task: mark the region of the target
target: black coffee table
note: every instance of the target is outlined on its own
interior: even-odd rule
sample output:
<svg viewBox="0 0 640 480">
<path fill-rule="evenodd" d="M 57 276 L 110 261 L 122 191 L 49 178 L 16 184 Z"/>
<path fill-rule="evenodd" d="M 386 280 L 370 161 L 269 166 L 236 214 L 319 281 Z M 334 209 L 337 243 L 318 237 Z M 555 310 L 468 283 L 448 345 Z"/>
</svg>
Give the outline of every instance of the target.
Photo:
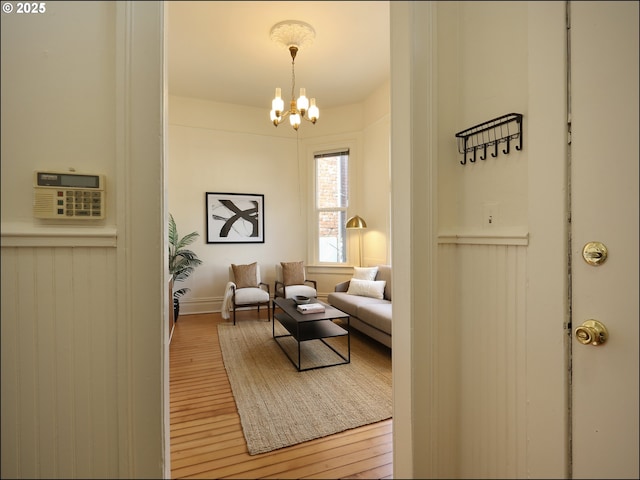
<svg viewBox="0 0 640 480">
<path fill-rule="evenodd" d="M 297 305 L 294 300 L 278 297 L 273 299 L 273 338 L 299 372 L 350 363 L 350 328 L 349 315 L 336 308 L 314 299 L 310 303 L 322 303 L 325 307 L 325 311 L 320 313 L 311 313 L 303 314 L 297 310 Z M 301 343 L 309 340 L 319 340 L 343 360 L 339 362 L 304 368 L 301 365 Z M 347 351 L 346 356 L 324 340 L 327 338 L 336 337 L 347 336 Z M 297 363 L 282 345 L 280 338 L 293 337 L 297 343 Z M 276 336 L 275 329 L 275 323 L 276 319 L 289 333 Z M 335 323 L 335 319 L 347 319 L 347 325 L 346 329 Z M 276 305 L 281 310 L 275 314 Z"/>
</svg>

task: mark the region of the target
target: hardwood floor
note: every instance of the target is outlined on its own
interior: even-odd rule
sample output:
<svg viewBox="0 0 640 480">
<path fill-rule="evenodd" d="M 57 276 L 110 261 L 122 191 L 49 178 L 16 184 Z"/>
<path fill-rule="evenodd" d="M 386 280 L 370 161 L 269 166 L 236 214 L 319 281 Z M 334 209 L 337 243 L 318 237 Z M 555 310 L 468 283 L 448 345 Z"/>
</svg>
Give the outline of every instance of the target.
<svg viewBox="0 0 640 480">
<path fill-rule="evenodd" d="M 262 454 L 249 456 L 239 417 L 224 366 L 218 340 L 217 324 L 222 321 L 220 314 L 181 315 L 175 327 L 170 348 L 170 386 L 171 460 L 172 478 L 331 478 L 392 478 L 392 419 Z M 237 312 L 239 322 L 245 316 L 256 317 L 256 310 Z M 261 310 L 261 314 L 266 319 L 266 311 Z"/>
</svg>

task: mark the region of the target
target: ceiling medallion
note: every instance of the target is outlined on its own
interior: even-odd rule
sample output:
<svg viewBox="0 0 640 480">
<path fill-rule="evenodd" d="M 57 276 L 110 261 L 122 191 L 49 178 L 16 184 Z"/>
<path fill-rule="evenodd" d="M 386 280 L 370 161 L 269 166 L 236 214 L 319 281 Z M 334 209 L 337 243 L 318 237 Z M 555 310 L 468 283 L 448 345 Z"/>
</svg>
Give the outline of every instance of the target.
<svg viewBox="0 0 640 480">
<path fill-rule="evenodd" d="M 270 35 L 271 40 L 282 45 L 288 49 L 290 46 L 295 45 L 299 50 L 311 45 L 315 38 L 315 31 L 312 26 L 304 22 L 293 20 L 287 20 L 278 23 L 271 28 Z"/>
</svg>

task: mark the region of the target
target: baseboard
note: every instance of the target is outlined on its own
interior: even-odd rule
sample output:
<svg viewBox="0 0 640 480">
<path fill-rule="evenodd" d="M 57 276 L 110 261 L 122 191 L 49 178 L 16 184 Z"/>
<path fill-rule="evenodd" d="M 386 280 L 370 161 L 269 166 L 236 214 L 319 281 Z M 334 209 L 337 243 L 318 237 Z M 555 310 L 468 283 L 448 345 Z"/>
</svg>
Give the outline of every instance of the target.
<svg viewBox="0 0 640 480">
<path fill-rule="evenodd" d="M 223 297 L 210 297 L 188 298 L 180 298 L 180 315 L 216 313 L 220 313 L 222 310 Z M 325 294 L 318 294 L 318 299 L 326 303 L 328 294 L 324 293 Z"/>
<path fill-rule="evenodd" d="M 221 313 L 223 297 L 210 297 L 188 298 L 181 297 L 180 300 L 180 315 L 182 315 L 212 313 Z"/>
</svg>

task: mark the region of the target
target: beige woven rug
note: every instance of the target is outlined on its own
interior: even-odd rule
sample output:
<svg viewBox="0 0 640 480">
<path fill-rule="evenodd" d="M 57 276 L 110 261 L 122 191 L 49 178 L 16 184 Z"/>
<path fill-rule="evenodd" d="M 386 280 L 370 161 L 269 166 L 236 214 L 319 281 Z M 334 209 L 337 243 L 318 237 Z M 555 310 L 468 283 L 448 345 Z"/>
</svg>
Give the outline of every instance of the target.
<svg viewBox="0 0 640 480">
<path fill-rule="evenodd" d="M 241 320 L 234 326 L 231 322 L 219 324 L 218 329 L 223 359 L 240 416 L 250 455 L 266 452 L 390 418 L 392 414 L 391 354 L 389 349 L 370 340 L 355 331 L 351 336 L 351 363 L 314 370 L 298 372 L 272 337 L 271 323 L 263 320 Z M 335 362 L 341 360 L 319 341 L 315 340 L 302 343 L 303 368 L 314 362 Z M 346 336 L 329 340 L 340 352 L 346 352 Z M 295 341 L 285 339 L 287 348 L 297 349 Z M 277 334 L 286 331 L 276 329 Z"/>
</svg>

